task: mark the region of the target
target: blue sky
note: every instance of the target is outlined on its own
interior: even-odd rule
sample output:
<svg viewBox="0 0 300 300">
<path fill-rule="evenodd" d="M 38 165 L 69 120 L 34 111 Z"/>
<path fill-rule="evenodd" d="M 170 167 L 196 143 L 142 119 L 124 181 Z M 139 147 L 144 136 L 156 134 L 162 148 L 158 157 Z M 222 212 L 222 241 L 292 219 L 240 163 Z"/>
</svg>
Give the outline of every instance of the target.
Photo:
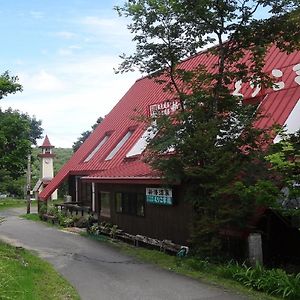
<svg viewBox="0 0 300 300">
<path fill-rule="evenodd" d="M 0 35 L 2 39 L 0 55 L 0 73 L 8 70 L 14 75 L 18 75 L 25 91 L 15 95 L 11 95 L 1 100 L 0 107 L 4 109 L 11 107 L 35 116 L 43 122 L 42 126 L 53 144 L 57 147 L 70 147 L 83 131 L 90 129 L 99 116 L 105 116 L 140 75 L 136 73 L 115 75 L 113 69 L 120 62 L 118 55 L 124 52 L 131 52 L 133 45 L 130 34 L 126 27 L 126 20 L 119 18 L 113 7 L 124 1 L 66 0 L 14 0 L 8 1 L 0 0 Z"/>
</svg>

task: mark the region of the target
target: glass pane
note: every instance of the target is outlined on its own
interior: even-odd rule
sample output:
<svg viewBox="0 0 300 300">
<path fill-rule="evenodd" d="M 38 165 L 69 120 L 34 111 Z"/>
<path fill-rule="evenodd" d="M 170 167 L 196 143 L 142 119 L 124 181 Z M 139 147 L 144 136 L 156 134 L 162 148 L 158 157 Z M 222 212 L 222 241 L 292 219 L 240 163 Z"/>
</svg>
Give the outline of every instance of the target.
<svg viewBox="0 0 300 300">
<path fill-rule="evenodd" d="M 116 193 L 115 196 L 116 212 L 120 212 L 121 214 L 122 210 L 122 193 Z"/>
<path fill-rule="evenodd" d="M 100 142 L 94 149 L 87 157 L 84 161 L 84 162 L 88 162 L 95 154 L 96 153 L 97 153 L 100 148 L 105 144 L 109 137 L 108 135 L 105 135 L 103 139 Z"/>
<path fill-rule="evenodd" d="M 125 143 L 130 137 L 133 133 L 133 131 L 128 131 L 126 134 L 119 142 L 115 147 L 110 153 L 105 160 L 109 160 L 113 158 L 114 156 Z"/>
<path fill-rule="evenodd" d="M 110 193 L 108 192 L 100 192 L 101 210 L 100 216 L 110 217 L 111 216 L 110 211 Z"/>
<path fill-rule="evenodd" d="M 142 194 L 137 194 L 137 201 L 136 206 L 137 212 L 135 213 L 139 216 L 145 216 L 145 202 L 144 195 Z"/>
</svg>

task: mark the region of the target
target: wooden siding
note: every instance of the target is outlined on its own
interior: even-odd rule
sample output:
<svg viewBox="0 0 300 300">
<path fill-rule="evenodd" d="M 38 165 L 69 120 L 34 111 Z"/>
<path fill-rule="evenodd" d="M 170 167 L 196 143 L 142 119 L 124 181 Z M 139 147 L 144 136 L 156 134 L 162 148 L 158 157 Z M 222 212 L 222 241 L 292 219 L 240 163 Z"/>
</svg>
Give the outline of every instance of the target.
<svg viewBox="0 0 300 300">
<path fill-rule="evenodd" d="M 150 204 L 145 202 L 145 217 L 140 216 L 130 215 L 116 212 L 115 197 L 115 193 L 121 192 L 140 193 L 145 195 L 147 186 L 135 185 L 96 184 L 96 206 L 99 211 L 99 198 L 98 196 L 100 191 L 110 191 L 111 215 L 110 221 L 106 218 L 100 218 L 100 221 L 109 221 L 125 231 L 132 234 L 139 234 L 163 240 L 163 239 L 167 239 L 177 243 L 187 243 L 189 235 L 189 225 L 192 214 L 192 209 L 190 205 L 182 201 L 182 196 L 178 187 L 173 188 L 173 192 L 174 204 L 171 206 L 167 206 Z"/>
</svg>

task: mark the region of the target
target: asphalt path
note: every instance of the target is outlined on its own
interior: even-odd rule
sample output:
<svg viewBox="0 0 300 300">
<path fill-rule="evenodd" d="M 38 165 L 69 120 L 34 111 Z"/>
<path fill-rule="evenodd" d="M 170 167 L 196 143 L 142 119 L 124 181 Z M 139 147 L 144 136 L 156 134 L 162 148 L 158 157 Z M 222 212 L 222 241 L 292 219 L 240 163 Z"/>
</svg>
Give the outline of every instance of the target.
<svg viewBox="0 0 300 300">
<path fill-rule="evenodd" d="M 179 275 L 150 264 L 144 263 L 122 253 L 110 245 L 89 239 L 76 234 L 65 232 L 38 222 L 29 221 L 18 217 L 21 213 L 26 213 L 24 209 L 13 209 L 5 212 L 0 212 L 0 217 L 4 216 L 6 220 L 0 227 L 0 239 L 15 245 L 39 252 L 39 256 L 51 263 L 57 271 L 63 275 L 77 290 L 83 300 L 124 300 L 143 299 L 148 300 L 160 299 L 164 300 L 187 299 L 215 299 L 223 300 L 247 299 L 244 297 L 214 286 L 202 283 L 184 276 Z"/>
</svg>

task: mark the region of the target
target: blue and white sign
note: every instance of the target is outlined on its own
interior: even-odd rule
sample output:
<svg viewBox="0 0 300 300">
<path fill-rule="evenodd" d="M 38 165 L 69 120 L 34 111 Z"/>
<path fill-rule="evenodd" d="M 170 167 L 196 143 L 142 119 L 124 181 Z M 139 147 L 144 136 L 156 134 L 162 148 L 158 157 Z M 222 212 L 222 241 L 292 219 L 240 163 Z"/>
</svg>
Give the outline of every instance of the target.
<svg viewBox="0 0 300 300">
<path fill-rule="evenodd" d="M 146 188 L 146 199 L 147 203 L 162 205 L 173 205 L 172 190 L 173 189 L 157 188 Z"/>
</svg>

